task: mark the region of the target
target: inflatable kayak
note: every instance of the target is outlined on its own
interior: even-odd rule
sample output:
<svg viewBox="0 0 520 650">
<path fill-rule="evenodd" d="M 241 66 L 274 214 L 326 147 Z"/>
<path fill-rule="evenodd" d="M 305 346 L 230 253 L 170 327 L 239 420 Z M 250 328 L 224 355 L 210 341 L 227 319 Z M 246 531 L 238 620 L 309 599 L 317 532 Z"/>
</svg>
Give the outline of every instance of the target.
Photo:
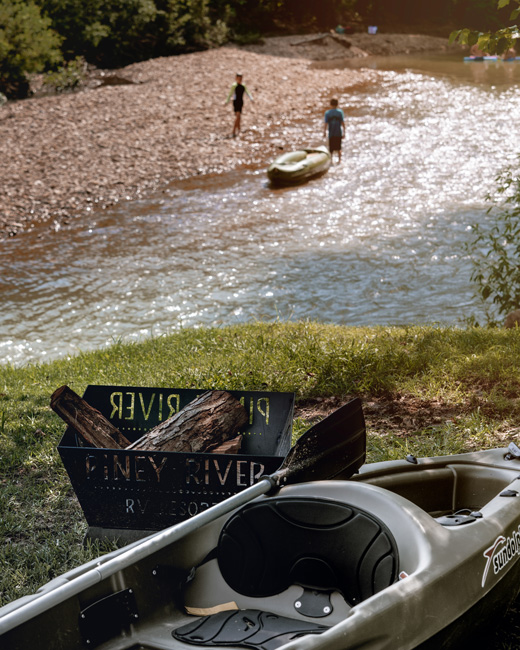
<svg viewBox="0 0 520 650">
<path fill-rule="evenodd" d="M 103 650 L 192 650 L 198 648 L 285 650 L 410 650 L 416 648 L 452 648 L 515 598 L 520 586 L 520 451 L 516 446 L 453 456 L 407 459 L 363 465 L 365 450 L 364 420 L 359 400 L 352 401 L 307 431 L 291 450 L 278 471 L 201 514 L 60 576 L 32 595 L 0 608 L 0 646 L 2 650 L 99 648 Z"/>
<path fill-rule="evenodd" d="M 290 152 L 283 154 L 274 160 L 268 168 L 267 175 L 272 184 L 285 185 L 296 184 L 325 173 L 329 168 L 331 164 L 331 155 L 326 146 L 322 146 L 314 149 L 306 149 Z"/>
</svg>

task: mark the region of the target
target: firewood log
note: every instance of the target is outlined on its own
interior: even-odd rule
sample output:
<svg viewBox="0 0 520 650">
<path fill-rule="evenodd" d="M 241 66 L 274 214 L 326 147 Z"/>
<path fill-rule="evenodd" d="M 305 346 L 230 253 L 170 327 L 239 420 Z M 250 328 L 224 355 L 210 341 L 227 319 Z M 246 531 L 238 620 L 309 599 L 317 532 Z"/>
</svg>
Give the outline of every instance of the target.
<svg viewBox="0 0 520 650">
<path fill-rule="evenodd" d="M 50 406 L 64 421 L 76 431 L 87 445 L 94 447 L 123 449 L 131 443 L 111 422 L 96 409 L 91 406 L 82 398 L 66 385 L 59 388 L 52 394 Z"/>
<path fill-rule="evenodd" d="M 240 433 L 239 435 L 223 443 L 217 447 L 211 449 L 211 453 L 220 454 L 236 454 L 240 451 L 243 439 L 243 437 Z"/>
<path fill-rule="evenodd" d="M 226 391 L 207 391 L 191 402 L 178 412 L 149 431 L 126 449 L 139 450 L 181 452 L 208 452 L 237 435 L 240 427 L 246 424 L 248 417 L 246 410 L 235 397 Z"/>
</svg>

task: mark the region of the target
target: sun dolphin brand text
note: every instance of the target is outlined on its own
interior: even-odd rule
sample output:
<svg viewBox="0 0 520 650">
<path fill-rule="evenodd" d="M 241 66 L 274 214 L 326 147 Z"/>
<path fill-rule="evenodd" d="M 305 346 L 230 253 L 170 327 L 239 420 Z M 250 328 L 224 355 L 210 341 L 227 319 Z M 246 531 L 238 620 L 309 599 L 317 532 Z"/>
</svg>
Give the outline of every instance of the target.
<svg viewBox="0 0 520 650">
<path fill-rule="evenodd" d="M 499 535 L 494 542 L 483 554 L 486 559 L 486 563 L 481 584 L 484 587 L 490 568 L 493 567 L 493 573 L 496 575 L 501 571 L 513 560 L 520 554 L 520 524 L 517 530 L 514 530 L 510 536 L 506 537 Z"/>
</svg>

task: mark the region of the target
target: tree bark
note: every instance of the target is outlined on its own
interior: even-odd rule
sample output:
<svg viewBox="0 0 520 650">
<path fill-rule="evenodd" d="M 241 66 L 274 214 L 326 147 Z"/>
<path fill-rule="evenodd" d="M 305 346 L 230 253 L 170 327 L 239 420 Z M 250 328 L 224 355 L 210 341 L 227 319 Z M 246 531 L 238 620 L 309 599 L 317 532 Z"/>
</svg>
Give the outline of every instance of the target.
<svg viewBox="0 0 520 650">
<path fill-rule="evenodd" d="M 247 411 L 234 396 L 225 391 L 207 391 L 191 402 L 177 413 L 158 425 L 126 448 L 136 450 L 183 452 L 210 452 L 218 446 L 236 436 L 241 426 L 245 425 L 248 419 Z"/>
<path fill-rule="evenodd" d="M 236 454 L 240 451 L 243 439 L 243 437 L 240 433 L 239 435 L 221 444 L 217 447 L 210 449 L 211 453 L 220 454 Z"/>
<path fill-rule="evenodd" d="M 88 445 L 94 447 L 123 449 L 130 445 L 130 441 L 104 416 L 96 409 L 91 406 L 71 389 L 66 385 L 59 388 L 52 394 L 50 406 L 63 420 L 75 430 Z"/>
</svg>

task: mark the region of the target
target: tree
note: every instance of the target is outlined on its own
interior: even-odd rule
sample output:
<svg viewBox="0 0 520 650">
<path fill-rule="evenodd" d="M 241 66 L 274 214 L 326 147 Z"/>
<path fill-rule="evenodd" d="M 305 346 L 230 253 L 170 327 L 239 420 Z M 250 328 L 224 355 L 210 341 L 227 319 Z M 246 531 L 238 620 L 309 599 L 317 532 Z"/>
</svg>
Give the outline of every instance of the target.
<svg viewBox="0 0 520 650">
<path fill-rule="evenodd" d="M 0 91 L 10 98 L 21 98 L 26 97 L 29 91 L 28 74 L 41 71 L 48 65 L 57 64 L 62 58 L 60 50 L 61 39 L 57 33 L 51 29 L 51 22 L 49 18 L 42 16 L 39 7 L 31 0 L 27 2 L 20 0 L 0 0 Z"/>
<path fill-rule="evenodd" d="M 210 0 L 88 0 L 38 0 L 52 20 L 55 28 L 64 38 L 63 50 L 66 60 L 79 55 L 84 56 L 89 62 L 108 67 L 116 67 L 140 60 L 195 50 L 222 44 L 227 36 L 227 27 L 221 17 L 227 18 L 227 3 L 222 2 L 220 15 L 213 14 Z"/>
<path fill-rule="evenodd" d="M 458 42 L 464 45 L 472 46 L 476 44 L 481 51 L 491 54 L 501 54 L 514 47 L 516 41 L 520 36 L 520 30 L 517 24 L 500 28 L 495 31 L 488 31 L 484 32 L 469 28 L 465 28 L 453 31 L 450 36 L 450 42 Z M 513 3 L 517 5 L 510 14 L 509 21 L 512 22 L 516 20 L 520 14 L 520 0 L 498 0 L 496 7 L 498 12 Z"/>
</svg>

